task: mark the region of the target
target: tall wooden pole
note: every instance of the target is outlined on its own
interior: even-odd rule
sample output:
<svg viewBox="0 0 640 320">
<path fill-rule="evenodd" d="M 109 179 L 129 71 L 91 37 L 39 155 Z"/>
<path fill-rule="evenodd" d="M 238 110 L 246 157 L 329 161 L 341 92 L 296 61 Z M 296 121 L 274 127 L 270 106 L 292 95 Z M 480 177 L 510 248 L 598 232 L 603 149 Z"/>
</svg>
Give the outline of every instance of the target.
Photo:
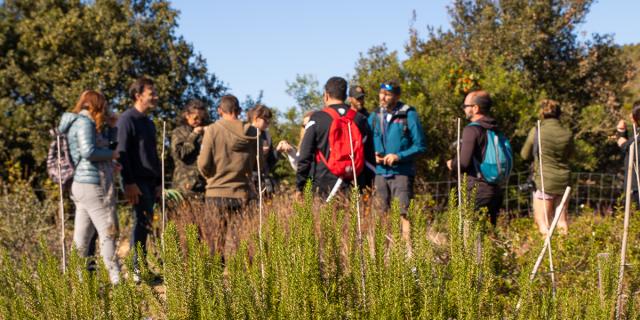
<svg viewBox="0 0 640 320">
<path fill-rule="evenodd" d="M 457 176 L 458 205 L 459 223 L 459 232 L 463 231 L 462 230 L 462 191 L 461 193 L 462 183 L 461 168 L 460 161 L 461 139 L 460 135 L 461 125 L 461 119 L 457 117 L 457 139 L 456 144 Z"/>
<path fill-rule="evenodd" d="M 61 263 L 63 273 L 66 273 L 66 258 L 65 235 L 65 216 L 64 207 L 63 188 L 61 178 L 62 174 L 61 173 L 61 144 L 62 140 L 60 134 L 56 130 L 57 150 L 57 163 L 58 175 L 59 197 L 59 216 L 61 224 L 60 237 L 62 258 Z"/>
<path fill-rule="evenodd" d="M 361 288 L 363 296 L 363 305 L 366 305 L 366 297 L 365 274 L 364 261 L 362 233 L 361 227 L 360 208 L 360 197 L 356 173 L 356 169 L 354 157 L 355 157 L 354 153 L 352 132 L 351 127 L 352 121 L 348 125 L 348 129 L 350 145 L 350 155 L 352 166 L 353 179 L 355 188 L 357 193 L 356 203 L 357 223 L 357 238 L 360 254 L 360 260 L 361 282 Z"/>
<path fill-rule="evenodd" d="M 631 143 L 628 156 L 626 188 L 625 195 L 625 211 L 623 229 L 623 234 L 621 248 L 618 282 L 617 290 L 616 311 L 616 319 L 621 319 L 622 301 L 623 281 L 626 263 L 626 253 L 628 236 L 628 232 L 631 204 L 631 192 L 633 165 L 636 160 L 635 158 L 636 150 L 636 138 L 634 135 L 634 141 Z"/>
<path fill-rule="evenodd" d="M 539 171 L 541 180 L 541 184 L 543 203 L 543 209 L 545 225 L 549 228 L 548 215 L 546 201 L 546 196 L 544 184 L 543 165 L 542 161 L 541 128 L 541 122 L 539 119 L 537 122 L 537 136 L 539 167 Z M 544 241 L 548 248 L 549 262 L 550 274 L 552 282 L 552 292 L 554 299 L 556 294 L 556 287 L 554 270 L 550 237 L 549 238 L 549 242 Z"/>
<path fill-rule="evenodd" d="M 263 212 L 263 194 L 261 174 L 261 152 L 262 154 L 260 139 L 260 129 L 257 129 L 256 136 L 256 151 L 257 149 L 256 158 L 257 163 L 258 183 L 259 209 L 259 228 L 258 232 L 259 238 L 259 246 L 261 258 L 260 260 L 261 274 L 263 281 L 265 276 L 264 265 L 264 257 L 262 233 L 263 225 L 263 218 L 262 220 Z"/>
<path fill-rule="evenodd" d="M 162 141 L 161 162 L 161 206 L 162 214 L 161 239 L 162 250 L 164 251 L 164 238 L 166 219 L 166 207 L 165 184 L 165 166 L 166 132 L 166 121 L 163 121 Z"/>
</svg>

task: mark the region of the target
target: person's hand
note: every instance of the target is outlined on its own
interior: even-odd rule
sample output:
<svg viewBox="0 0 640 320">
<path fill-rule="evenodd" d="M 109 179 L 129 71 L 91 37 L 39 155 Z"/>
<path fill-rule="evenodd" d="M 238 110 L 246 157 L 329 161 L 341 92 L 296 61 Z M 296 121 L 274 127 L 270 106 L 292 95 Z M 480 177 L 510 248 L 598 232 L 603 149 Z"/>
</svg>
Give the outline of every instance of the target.
<svg viewBox="0 0 640 320">
<path fill-rule="evenodd" d="M 450 159 L 451 160 L 447 160 L 446 164 L 449 170 L 452 170 L 452 160 Z"/>
<path fill-rule="evenodd" d="M 134 182 L 133 184 L 129 184 L 125 185 L 124 195 L 126 200 L 132 205 L 136 205 L 139 201 L 139 197 L 143 195 L 139 188 Z"/>
<path fill-rule="evenodd" d="M 626 124 L 624 120 L 622 118 L 618 123 L 616 129 L 618 130 L 616 131 L 622 132 L 626 131 Z"/>
<path fill-rule="evenodd" d="M 117 127 L 116 126 L 118 118 L 118 114 L 114 112 L 112 113 L 110 113 L 107 118 L 107 123 L 109 127 L 113 128 Z"/>
<path fill-rule="evenodd" d="M 392 166 L 395 163 L 399 161 L 399 156 L 395 154 L 387 154 L 383 159 L 383 163 L 388 166 Z"/>
<path fill-rule="evenodd" d="M 200 126 L 193 128 L 193 132 L 200 135 L 204 133 L 205 127 L 201 126 Z"/>
<path fill-rule="evenodd" d="M 281 140 L 276 147 L 276 151 L 281 152 L 288 152 L 292 150 L 294 148 L 285 140 Z"/>
<path fill-rule="evenodd" d="M 375 154 L 375 158 L 376 164 L 383 164 L 384 162 L 384 157 L 380 155 L 381 154 L 376 152 Z"/>
<path fill-rule="evenodd" d="M 116 151 L 113 151 L 112 154 L 112 160 L 116 160 L 119 159 L 119 155 L 120 153 Z"/>
<path fill-rule="evenodd" d="M 113 161 L 114 171 L 115 174 L 119 174 L 120 173 L 122 169 L 122 165 L 117 161 Z"/>
</svg>

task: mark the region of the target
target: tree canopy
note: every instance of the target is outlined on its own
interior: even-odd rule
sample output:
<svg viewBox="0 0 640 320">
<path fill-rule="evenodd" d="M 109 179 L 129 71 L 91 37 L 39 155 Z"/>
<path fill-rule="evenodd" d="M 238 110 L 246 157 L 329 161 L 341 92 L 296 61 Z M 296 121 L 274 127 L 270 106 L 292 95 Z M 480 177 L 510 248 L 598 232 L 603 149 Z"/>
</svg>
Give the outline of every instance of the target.
<svg viewBox="0 0 640 320">
<path fill-rule="evenodd" d="M 400 61 L 396 52 L 389 52 L 384 45 L 371 48 L 356 64 L 355 81 L 376 92 L 380 82 L 386 79 L 399 79 L 403 86 L 403 100 L 417 108 L 422 117 L 428 139 L 429 151 L 424 164 L 420 168 L 431 177 L 442 175 L 444 161 L 452 156 L 451 143 L 455 141 L 455 117 L 463 117 L 460 106 L 466 93 L 481 88 L 491 92 L 495 103 L 494 114 L 518 151 L 538 115 L 537 102 L 544 97 L 561 101 L 563 110 L 562 120 L 575 134 L 577 153 L 572 165 L 575 170 L 611 170 L 610 162 L 616 159 L 615 144 L 607 143 L 625 101 L 623 88 L 633 73 L 633 68 L 620 47 L 614 44 L 612 36 L 596 34 L 580 42 L 577 27 L 584 21 L 593 0 L 529 0 L 526 5 L 517 0 L 455 0 L 449 8 L 451 28 L 445 31 L 428 28 L 425 35 L 412 27 L 406 47 L 407 59 Z M 367 105 L 377 105 L 377 96 L 369 95 Z"/>
<path fill-rule="evenodd" d="M 48 131 L 55 126 L 61 114 L 72 107 L 82 91 L 94 88 L 103 92 L 113 107 L 121 111 L 132 103 L 127 94 L 128 85 L 135 79 L 144 75 L 154 79 L 160 100 L 155 116 L 171 116 L 191 98 L 197 97 L 210 104 L 226 89 L 207 68 L 205 59 L 194 51 L 192 45 L 176 34 L 178 12 L 170 7 L 169 0 L 97 0 L 88 2 L 77 0 L 6 0 L 0 3 L 0 113 L 2 117 L 0 124 L 0 160 L 4 165 L 1 174 L 12 164 L 19 163 L 28 171 L 41 171 L 49 139 Z"/>
</svg>

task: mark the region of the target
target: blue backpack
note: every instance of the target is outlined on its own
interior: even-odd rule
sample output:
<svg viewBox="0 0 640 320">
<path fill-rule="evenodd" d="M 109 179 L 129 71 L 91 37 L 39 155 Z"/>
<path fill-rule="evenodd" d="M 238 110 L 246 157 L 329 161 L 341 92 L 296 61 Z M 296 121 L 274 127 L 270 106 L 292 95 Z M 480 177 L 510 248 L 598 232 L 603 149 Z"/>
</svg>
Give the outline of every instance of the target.
<svg viewBox="0 0 640 320">
<path fill-rule="evenodd" d="M 510 175 L 513 165 L 513 155 L 511 146 L 509 141 L 502 132 L 486 129 L 487 143 L 484 158 L 480 164 L 476 163 L 476 166 L 483 179 L 488 183 L 493 184 L 497 184 L 507 180 Z M 468 125 L 482 127 L 478 122 L 472 122 Z"/>
</svg>

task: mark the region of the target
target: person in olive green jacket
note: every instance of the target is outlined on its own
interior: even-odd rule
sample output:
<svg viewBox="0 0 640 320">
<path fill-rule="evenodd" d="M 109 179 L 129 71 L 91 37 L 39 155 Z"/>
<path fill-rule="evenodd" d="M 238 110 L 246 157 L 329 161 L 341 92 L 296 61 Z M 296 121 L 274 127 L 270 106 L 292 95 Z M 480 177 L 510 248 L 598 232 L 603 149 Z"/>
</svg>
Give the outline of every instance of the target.
<svg viewBox="0 0 640 320">
<path fill-rule="evenodd" d="M 185 106 L 181 116 L 180 125 L 172 131 L 171 138 L 171 154 L 173 158 L 175 166 L 172 181 L 173 187 L 177 189 L 188 196 L 204 194 L 206 182 L 198 171 L 196 162 L 199 154 L 205 129 L 210 123 L 210 118 L 205 105 L 201 100 L 193 99 Z"/>
<path fill-rule="evenodd" d="M 554 217 L 555 209 L 559 204 L 563 194 L 570 181 L 570 171 L 567 159 L 573 152 L 573 140 L 571 131 L 561 126 L 559 119 L 561 111 L 558 101 L 545 99 L 540 102 L 540 115 L 542 119 L 540 126 L 540 133 L 538 133 L 537 126 L 531 129 L 520 154 L 525 161 L 534 158 L 534 178 L 536 189 L 533 198 L 534 219 L 541 233 L 546 234 Z M 561 233 L 566 233 L 568 227 L 566 206 L 561 215 L 557 225 Z M 539 159 L 538 139 L 540 139 L 542 150 L 542 158 L 544 186 L 544 194 L 542 190 Z M 547 215 L 546 220 L 544 214 L 546 206 Z"/>
</svg>

